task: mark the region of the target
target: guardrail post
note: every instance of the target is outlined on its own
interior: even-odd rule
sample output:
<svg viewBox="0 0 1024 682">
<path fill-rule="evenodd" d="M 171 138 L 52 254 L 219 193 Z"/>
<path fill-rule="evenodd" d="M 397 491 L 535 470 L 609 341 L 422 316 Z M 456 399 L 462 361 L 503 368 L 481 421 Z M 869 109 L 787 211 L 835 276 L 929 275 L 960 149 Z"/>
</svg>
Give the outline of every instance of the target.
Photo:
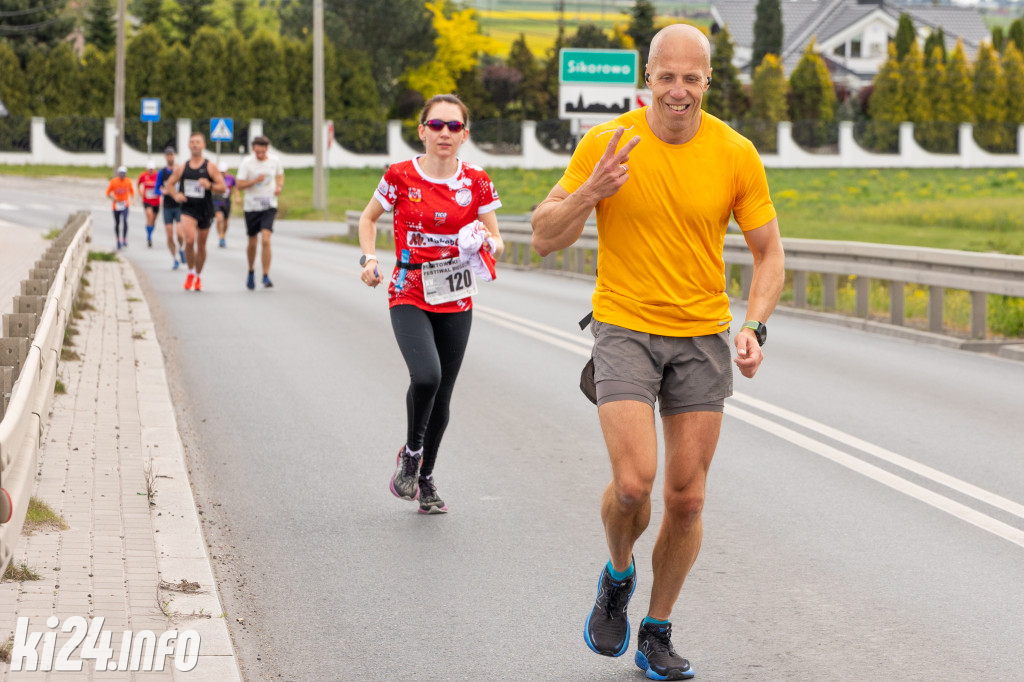
<svg viewBox="0 0 1024 682">
<path fill-rule="evenodd" d="M 48 290 L 46 279 L 30 279 L 21 281 L 21 292 L 23 296 L 45 296 Z"/>
<path fill-rule="evenodd" d="M 15 313 L 30 313 L 36 315 L 37 317 L 41 315 L 45 302 L 45 296 L 27 295 L 13 297 Z"/>
<path fill-rule="evenodd" d="M 838 277 L 836 274 L 822 273 L 822 279 L 823 295 L 822 300 L 823 308 L 827 310 L 835 310 L 837 307 L 837 299 Z"/>
<path fill-rule="evenodd" d="M 13 387 L 14 379 L 14 371 L 12 367 L 0 366 L 0 420 L 2 420 L 7 409 Z"/>
<path fill-rule="evenodd" d="M 890 281 L 890 323 L 897 326 L 903 326 L 905 318 L 905 283 L 897 281 Z"/>
<path fill-rule="evenodd" d="M 987 335 L 987 293 L 984 292 L 970 291 L 971 301 L 971 339 L 984 339 Z"/>
<path fill-rule="evenodd" d="M 18 377 L 23 364 L 27 356 L 29 347 L 29 340 L 25 337 L 15 337 L 11 338 L 0 338 L 0 365 L 14 368 L 14 376 Z"/>
<path fill-rule="evenodd" d="M 933 285 L 929 287 L 928 314 L 928 323 L 929 331 L 937 333 L 941 333 L 943 329 L 944 305 L 944 287 Z"/>
<path fill-rule="evenodd" d="M 2 315 L 2 337 L 19 337 L 32 338 L 35 332 L 38 320 L 37 316 L 30 314 L 6 313 Z"/>
<path fill-rule="evenodd" d="M 807 308 L 807 286 L 808 274 L 805 270 L 793 271 L 793 303 L 796 308 Z"/>
<path fill-rule="evenodd" d="M 855 315 L 862 318 L 868 318 L 870 310 L 870 280 L 868 277 L 858 276 L 855 281 Z"/>
</svg>

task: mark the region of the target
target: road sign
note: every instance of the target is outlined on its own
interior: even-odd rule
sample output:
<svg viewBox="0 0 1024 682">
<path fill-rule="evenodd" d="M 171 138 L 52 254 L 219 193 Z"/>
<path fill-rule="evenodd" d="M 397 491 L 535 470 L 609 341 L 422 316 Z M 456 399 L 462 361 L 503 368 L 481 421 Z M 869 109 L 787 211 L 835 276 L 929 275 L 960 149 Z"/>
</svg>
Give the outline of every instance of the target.
<svg viewBox="0 0 1024 682">
<path fill-rule="evenodd" d="M 233 120 L 230 118 L 213 118 L 210 122 L 210 137 L 211 141 L 233 141 Z"/>
<path fill-rule="evenodd" d="M 160 122 L 160 116 L 161 102 L 159 98 L 141 98 L 141 122 Z"/>
<path fill-rule="evenodd" d="M 628 87 L 636 87 L 638 76 L 638 64 L 639 58 L 637 50 L 610 50 L 561 48 L 560 53 L 560 71 L 559 80 L 560 84 L 587 84 L 616 85 Z"/>
<path fill-rule="evenodd" d="M 638 107 L 635 89 L 616 86 L 570 85 L 562 84 L 559 89 L 559 119 L 577 119 L 589 121 L 605 121 L 621 115 Z"/>
</svg>

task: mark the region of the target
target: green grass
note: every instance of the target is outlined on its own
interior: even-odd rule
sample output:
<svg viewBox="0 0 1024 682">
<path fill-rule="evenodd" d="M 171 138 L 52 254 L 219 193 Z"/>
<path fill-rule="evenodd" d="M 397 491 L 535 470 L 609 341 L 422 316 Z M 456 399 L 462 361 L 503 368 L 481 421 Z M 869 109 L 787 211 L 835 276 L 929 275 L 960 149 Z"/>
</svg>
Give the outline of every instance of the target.
<svg viewBox="0 0 1024 682">
<path fill-rule="evenodd" d="M 119 260 L 115 252 L 108 252 L 90 251 L 88 255 L 88 261 L 97 261 L 116 262 Z"/>
<path fill-rule="evenodd" d="M 5 582 L 15 582 L 36 581 L 41 580 L 41 576 L 24 562 L 18 565 L 11 561 L 1 578 Z M 9 650 L 7 656 L 9 659 Z"/>
<path fill-rule="evenodd" d="M 1024 255 L 1024 172 L 1016 169 L 873 169 L 803 170 L 769 169 L 767 173 L 783 236 L 923 246 L 972 251 L 991 251 Z M 524 214 L 543 199 L 562 174 L 562 170 L 491 169 L 490 174 L 504 203 L 500 214 Z M 384 169 L 363 169 L 333 169 L 329 172 L 328 199 L 330 220 L 343 221 L 347 210 L 360 211 L 367 205 Z M 323 212 L 312 209 L 312 169 L 289 169 L 280 203 L 280 218 L 322 220 Z M 18 173 L 41 177 L 67 175 L 107 177 L 106 170 L 48 166 L 0 166 L 0 173 Z M 116 254 L 92 252 L 89 260 L 116 260 Z"/>
</svg>

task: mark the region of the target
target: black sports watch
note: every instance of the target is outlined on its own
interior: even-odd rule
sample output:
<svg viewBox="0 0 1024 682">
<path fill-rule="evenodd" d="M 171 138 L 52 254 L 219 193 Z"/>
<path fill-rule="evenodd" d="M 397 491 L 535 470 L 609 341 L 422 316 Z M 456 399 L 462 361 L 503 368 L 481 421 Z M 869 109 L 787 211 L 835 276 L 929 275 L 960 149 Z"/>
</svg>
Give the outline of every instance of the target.
<svg viewBox="0 0 1024 682">
<path fill-rule="evenodd" d="M 364 254 L 360 257 L 359 262 L 360 266 L 365 266 L 368 261 L 373 260 L 378 260 L 376 256 L 371 254 L 370 255 Z"/>
<path fill-rule="evenodd" d="M 748 328 L 753 330 L 759 346 L 763 346 L 767 337 L 767 328 L 761 321 L 748 321 L 743 324 L 741 328 Z"/>
</svg>

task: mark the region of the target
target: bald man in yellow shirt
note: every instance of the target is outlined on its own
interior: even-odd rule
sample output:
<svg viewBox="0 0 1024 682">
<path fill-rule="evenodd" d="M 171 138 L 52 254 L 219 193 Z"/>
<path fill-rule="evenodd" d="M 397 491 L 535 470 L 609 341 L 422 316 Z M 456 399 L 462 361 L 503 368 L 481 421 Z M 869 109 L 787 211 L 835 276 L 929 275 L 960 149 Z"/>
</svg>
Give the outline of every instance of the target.
<svg viewBox="0 0 1024 682">
<path fill-rule="evenodd" d="M 700 108 L 703 96 L 711 84 L 710 45 L 706 35 L 692 25 L 676 24 L 659 31 L 652 42 L 644 76 L 652 92 L 652 104 L 588 130 L 563 176 L 533 213 L 533 247 L 543 256 L 576 242 L 590 213 L 596 209 L 599 241 L 597 282 L 593 296 L 593 371 L 598 412 L 614 474 L 603 494 L 601 513 L 611 558 L 601 572 L 597 600 L 585 622 L 585 643 L 598 654 L 620 657 L 629 647 L 628 603 L 637 582 L 632 547 L 648 525 L 658 458 L 653 406 L 659 404 L 665 439 L 664 515 L 652 556 L 653 578 L 649 609 L 639 629 L 635 663 L 652 679 L 689 679 L 695 672 L 686 659 L 676 653 L 671 642 L 671 612 L 700 549 L 706 477 L 719 437 L 725 398 L 732 394 L 729 304 L 722 251 L 730 216 L 734 216 L 753 255 L 755 267 L 745 322 L 735 336 L 736 365 L 744 376 L 752 379 L 761 363 L 767 321 L 779 298 L 784 279 L 784 251 L 762 163 L 752 143 Z"/>
</svg>

